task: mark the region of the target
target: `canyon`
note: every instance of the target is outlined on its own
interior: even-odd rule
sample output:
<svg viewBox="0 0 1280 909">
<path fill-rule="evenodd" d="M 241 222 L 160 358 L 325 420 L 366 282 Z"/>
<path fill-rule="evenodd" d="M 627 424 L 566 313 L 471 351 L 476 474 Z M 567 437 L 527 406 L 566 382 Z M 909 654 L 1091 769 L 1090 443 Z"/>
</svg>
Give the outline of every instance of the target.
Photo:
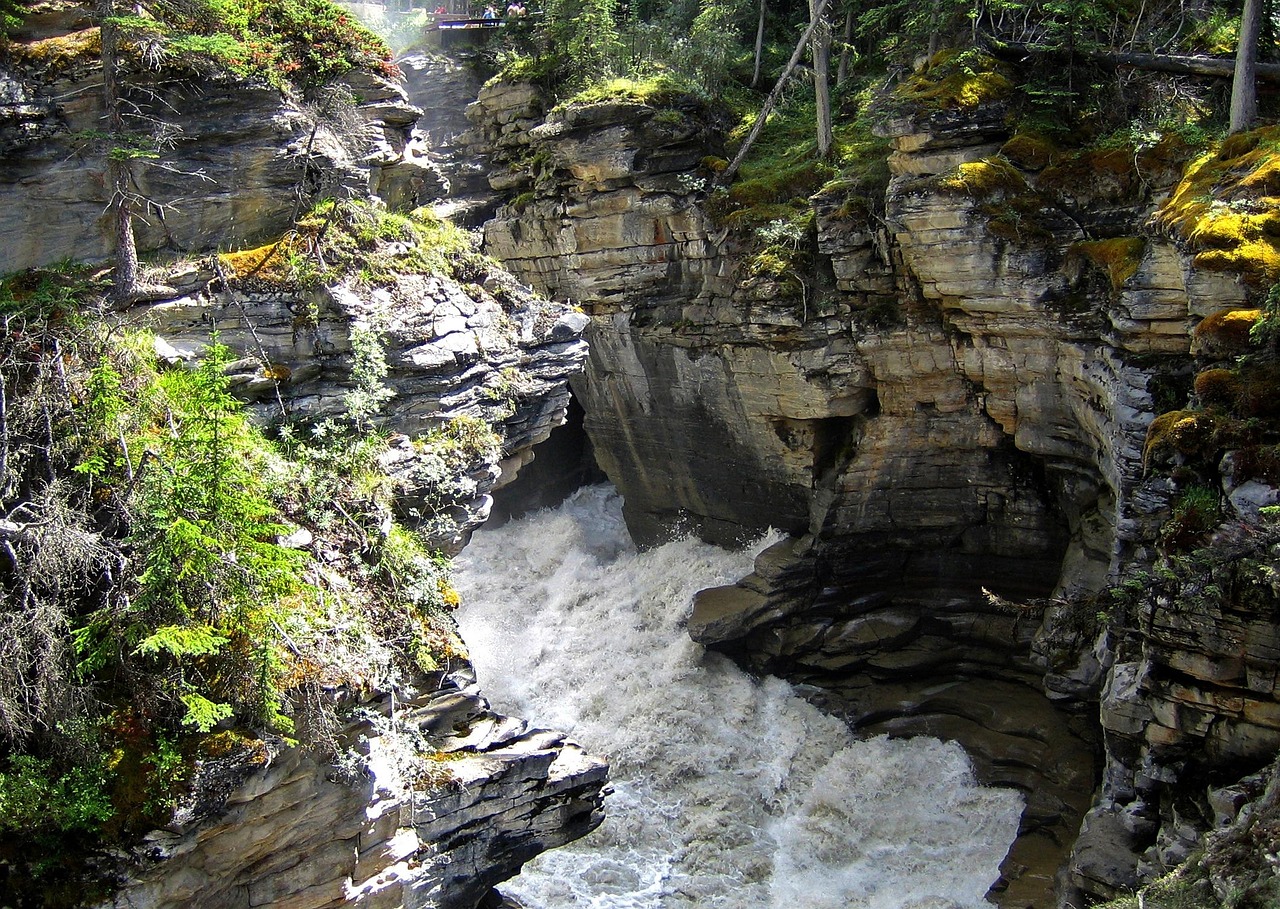
<svg viewBox="0 0 1280 909">
<path fill-rule="evenodd" d="M 158 80 L 185 136 L 171 163 L 201 180 L 155 176 L 147 194 L 172 203 L 140 233 L 143 249 L 182 254 L 183 266 L 158 272 L 172 293 L 122 314 L 155 330 L 163 356 L 194 358 L 213 324 L 245 359 L 237 384 L 264 417 L 280 395 L 318 418 L 334 413 L 350 380 L 352 327 L 375 323 L 385 330 L 394 391 L 384 426 L 408 436 L 454 414 L 480 415 L 504 434 L 504 461 L 476 467 L 435 543 L 450 551 L 537 471 L 580 475 L 584 449 L 621 493 L 632 538 L 649 546 L 686 532 L 732 547 L 775 527 L 787 536 L 757 557 L 752 575 L 696 596 L 688 633 L 755 672 L 779 675 L 860 734 L 930 735 L 964 744 L 985 783 L 1013 787 L 1027 798 L 1020 831 L 990 896 L 1004 907 L 1068 905 L 1119 895 L 1184 861 L 1207 831 L 1229 825 L 1262 784 L 1256 775 L 1280 748 L 1276 583 L 1246 539 L 1276 489 L 1224 480 L 1241 564 L 1150 580 L 1120 627 L 1097 621 L 1102 591 L 1153 567 L 1178 486 L 1153 464 L 1152 418 L 1183 406 L 1196 367 L 1214 360 L 1194 330 L 1207 316 L 1256 306 L 1257 291 L 1237 275 L 1207 268 L 1151 218 L 1178 184 L 1191 152 L 1148 153 L 1109 171 L 1082 155 L 1047 164 L 1018 154 L 1000 98 L 962 109 L 907 109 L 879 122 L 892 178 L 874 199 L 862 185 L 833 185 L 811 198 L 814 227 L 792 280 L 752 268 L 753 238 L 718 221 L 715 160 L 725 152 L 726 122 L 716 106 L 689 96 L 658 107 L 625 98 L 557 106 L 536 84 L 481 80 L 451 60 L 423 55 L 401 61 L 409 89 L 368 73 L 350 76 L 360 125 L 340 128 L 266 87 Z M 442 793 L 407 789 L 391 762 L 355 787 L 332 781 L 326 767 L 289 749 L 254 766 L 230 768 L 220 801 L 143 844 L 116 905 L 474 906 L 532 855 L 583 834 L 600 821 L 606 765 L 564 737 L 491 712 L 467 669 L 441 674 L 403 705 L 383 693 L 349 735 L 394 752 L 376 717 L 399 716 L 446 755 L 456 783 Z M 28 46 L 48 48 L 0 73 L 0 271 L 107 254 L 101 180 L 72 137 L 97 120 L 94 61 L 67 48 L 86 22 L 78 7 L 53 5 L 25 25 Z M 248 246 L 285 231 L 300 200 L 370 193 L 401 209 L 432 201 L 482 230 L 484 251 L 503 265 L 464 285 L 411 275 L 370 296 L 339 286 L 302 296 L 268 286 L 230 290 L 201 259 L 211 243 Z M 1205 591 L 1248 582 L 1265 594 L 1250 603 Z M 413 511 L 413 453 L 402 454 L 407 514 Z M 1130 260 L 1118 271 L 1097 244 L 1119 242 Z M 262 376 L 256 355 L 289 368 L 287 380 Z M 297 865 L 263 852 L 288 840 Z M 583 416 L 567 426 L 571 392 Z"/>
</svg>

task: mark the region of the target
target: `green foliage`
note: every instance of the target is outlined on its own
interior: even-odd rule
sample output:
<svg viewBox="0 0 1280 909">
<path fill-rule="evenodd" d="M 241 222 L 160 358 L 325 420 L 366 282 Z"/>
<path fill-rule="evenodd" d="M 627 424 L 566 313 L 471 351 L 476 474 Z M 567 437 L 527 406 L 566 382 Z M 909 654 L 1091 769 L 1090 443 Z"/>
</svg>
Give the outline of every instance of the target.
<svg viewBox="0 0 1280 909">
<path fill-rule="evenodd" d="M 139 397 L 141 411 L 125 402 L 122 377 L 110 361 L 99 362 L 87 383 L 90 450 L 82 471 L 107 488 L 122 472 L 132 477 L 127 505 L 133 512 L 130 540 L 142 559 L 136 592 L 127 602 L 95 611 L 73 631 L 83 673 L 97 673 L 138 660 L 162 683 L 157 695 L 178 709 L 183 723 L 204 730 L 237 712 L 244 721 L 290 728 L 280 711 L 277 601 L 302 589 L 300 554 L 271 542 L 283 530 L 267 497 L 261 454 L 262 439 L 246 420 L 222 370 L 230 353 L 215 341 L 199 368 L 153 374 Z M 134 462 L 130 452 L 148 453 Z"/>
<path fill-rule="evenodd" d="M 420 669 L 425 672 L 437 670 L 441 659 L 461 650 L 461 645 L 439 620 L 442 615 L 458 606 L 459 598 L 450 581 L 449 562 L 443 555 L 429 553 L 415 534 L 396 526 L 383 540 L 377 556 L 377 564 L 386 581 L 406 610 L 407 650 Z"/>
<path fill-rule="evenodd" d="M 15 833 L 26 836 L 34 836 L 96 830 L 111 816 L 113 809 L 105 784 L 107 775 L 101 765 L 82 766 L 61 770 L 50 760 L 22 754 L 10 757 L 7 769 L 0 771 L 0 833 Z"/>
<path fill-rule="evenodd" d="M 1254 322 L 1249 331 L 1250 341 L 1254 344 L 1264 347 L 1273 355 L 1280 349 L 1280 284 L 1273 284 L 1268 290 L 1262 306 L 1260 316 Z"/>
<path fill-rule="evenodd" d="M 367 431 L 372 419 L 396 393 L 383 382 L 388 373 L 384 348 L 376 331 L 366 326 L 357 325 L 352 328 L 350 336 L 352 351 L 352 380 L 354 386 L 343 395 L 343 401 L 348 417 L 360 431 Z"/>
<path fill-rule="evenodd" d="M 621 44 L 615 20 L 616 0 L 551 0 L 545 6 L 545 17 L 540 30 L 543 54 L 554 58 L 554 68 L 561 82 L 573 88 L 581 88 L 596 80 L 618 74 L 618 59 Z"/>
<path fill-rule="evenodd" d="M 719 92 L 724 81 L 729 61 L 733 55 L 739 38 L 739 33 L 733 4 L 724 0 L 705 0 L 690 29 L 691 69 L 700 76 L 700 84 L 708 94 L 714 95 Z"/>
<path fill-rule="evenodd" d="M 157 8 L 172 30 L 165 49 L 171 58 L 189 61 L 194 56 L 205 58 L 239 77 L 262 79 L 273 85 L 295 84 L 306 88 L 325 84 L 355 68 L 373 69 L 389 76 L 395 73 L 386 44 L 341 7 L 326 0 L 190 0 L 163 0 Z"/>
<path fill-rule="evenodd" d="M 48 268 L 24 270 L 0 277 L 0 320 L 17 318 L 38 322 L 76 318 L 79 301 L 92 292 L 94 286 L 87 267 L 69 262 Z"/>
<path fill-rule="evenodd" d="M 1174 504 L 1171 516 L 1162 529 L 1160 538 L 1163 546 L 1172 551 L 1185 551 L 1204 543 L 1209 533 L 1217 527 L 1221 517 L 1220 506 L 1220 495 L 1218 491 L 1204 486 L 1193 486 L 1181 492 Z"/>
</svg>

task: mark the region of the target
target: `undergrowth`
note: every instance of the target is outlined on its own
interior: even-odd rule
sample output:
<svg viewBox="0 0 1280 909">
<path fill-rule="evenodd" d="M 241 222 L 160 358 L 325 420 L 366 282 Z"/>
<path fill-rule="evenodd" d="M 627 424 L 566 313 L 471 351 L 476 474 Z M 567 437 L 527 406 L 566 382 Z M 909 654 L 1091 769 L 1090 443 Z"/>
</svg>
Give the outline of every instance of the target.
<svg viewBox="0 0 1280 909">
<path fill-rule="evenodd" d="M 267 759 L 274 743 L 295 740 L 328 756 L 342 749 L 333 691 L 379 689 L 446 667 L 464 652 L 446 615 L 457 603 L 446 560 L 397 520 L 392 501 L 398 491 L 382 464 L 387 444 L 367 419 L 385 398 L 374 393 L 344 419 L 280 429 L 276 439 L 263 435 L 230 392 L 227 349 L 214 339 L 194 369 L 157 362 L 151 336 L 114 329 L 92 317 L 103 291 L 90 273 L 72 268 L 0 278 L 0 401 L 0 683 L 0 892 L 41 893 L 46 906 L 73 905 L 85 897 L 85 852 L 124 842 L 165 821 L 184 797 L 198 762 L 216 751 L 240 753 L 251 763 Z M 465 425 L 446 427 L 420 443 L 453 469 L 475 457 L 497 459 L 498 443 L 491 430 Z M 365 352 L 373 367 L 357 383 L 375 391 L 381 380 L 374 355 Z"/>
</svg>

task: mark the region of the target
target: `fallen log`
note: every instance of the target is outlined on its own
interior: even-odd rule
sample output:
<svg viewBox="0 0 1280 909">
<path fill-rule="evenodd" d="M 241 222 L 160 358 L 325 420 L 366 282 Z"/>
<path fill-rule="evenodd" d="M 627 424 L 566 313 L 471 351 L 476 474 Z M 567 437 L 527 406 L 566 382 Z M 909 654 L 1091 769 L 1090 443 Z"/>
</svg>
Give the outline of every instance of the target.
<svg viewBox="0 0 1280 909">
<path fill-rule="evenodd" d="M 993 43 L 992 51 L 996 57 L 1018 63 L 1030 57 L 1039 60 L 1049 59 L 1065 62 L 1071 57 L 1112 67 L 1125 67 L 1144 70 L 1216 78 L 1233 78 L 1235 64 L 1234 59 L 1199 56 L 1170 55 L 1114 51 L 1077 51 L 1071 56 L 1065 50 L 1039 48 L 1032 45 L 1012 43 Z M 1260 81 L 1280 83 L 1280 64 L 1258 63 L 1257 76 Z"/>
</svg>

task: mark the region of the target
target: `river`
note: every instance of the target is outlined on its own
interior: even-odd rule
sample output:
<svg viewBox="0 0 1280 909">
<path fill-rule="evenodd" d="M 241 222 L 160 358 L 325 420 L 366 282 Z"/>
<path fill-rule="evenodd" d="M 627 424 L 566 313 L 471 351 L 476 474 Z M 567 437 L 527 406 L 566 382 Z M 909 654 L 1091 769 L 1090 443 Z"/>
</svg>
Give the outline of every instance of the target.
<svg viewBox="0 0 1280 909">
<path fill-rule="evenodd" d="M 1022 799 L 1014 791 L 977 786 L 968 758 L 958 745 L 928 738 L 855 740 L 844 724 L 811 706 L 777 678 L 756 679 L 688 639 L 684 626 L 696 590 L 736 580 L 750 571 L 753 557 L 769 538 L 743 552 L 729 552 L 689 538 L 639 553 L 627 537 L 619 498 L 610 486 L 582 489 L 562 506 L 477 533 L 456 564 L 456 584 L 464 599 L 458 616 L 485 692 L 498 709 L 562 731 L 611 761 L 612 788 L 604 824 L 587 838 L 541 856 L 503 888 L 531 909 L 712 909 L 979 909 L 1018 827 Z"/>
</svg>

